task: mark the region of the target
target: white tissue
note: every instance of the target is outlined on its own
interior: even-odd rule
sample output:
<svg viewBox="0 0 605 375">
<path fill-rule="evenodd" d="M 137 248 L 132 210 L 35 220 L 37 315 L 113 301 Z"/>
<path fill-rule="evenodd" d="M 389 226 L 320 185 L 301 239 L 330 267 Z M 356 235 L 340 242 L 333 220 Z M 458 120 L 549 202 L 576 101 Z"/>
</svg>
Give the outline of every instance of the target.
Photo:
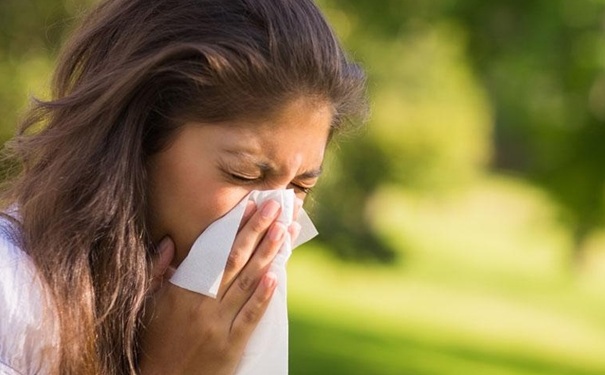
<svg viewBox="0 0 605 375">
<path fill-rule="evenodd" d="M 170 282 L 183 288 L 215 298 L 222 280 L 224 269 L 248 201 L 253 200 L 259 208 L 263 202 L 272 199 L 280 203 L 281 212 L 277 220 L 287 226 L 293 223 L 294 217 L 295 195 L 293 189 L 285 190 L 253 191 L 225 215 L 210 225 L 195 241 L 188 255 L 177 269 Z M 252 335 L 236 372 L 237 375 L 284 375 L 288 373 L 288 326 L 286 292 L 286 276 L 285 265 L 291 254 L 292 249 L 316 236 L 317 232 L 307 214 L 301 209 L 296 219 L 301 226 L 301 232 L 293 245 L 289 233 L 285 234 L 286 238 L 271 266 L 271 270 L 277 277 L 277 287 L 265 313 Z"/>
</svg>

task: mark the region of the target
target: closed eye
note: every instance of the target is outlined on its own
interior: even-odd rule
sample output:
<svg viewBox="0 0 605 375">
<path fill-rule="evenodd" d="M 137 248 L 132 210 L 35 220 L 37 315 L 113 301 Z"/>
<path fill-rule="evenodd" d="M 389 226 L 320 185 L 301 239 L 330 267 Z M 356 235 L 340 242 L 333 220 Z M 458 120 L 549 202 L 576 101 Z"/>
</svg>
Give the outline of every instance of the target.
<svg viewBox="0 0 605 375">
<path fill-rule="evenodd" d="M 305 194 L 309 194 L 312 190 L 312 187 L 306 187 L 298 184 L 292 183 L 291 182 L 291 186 L 293 186 L 295 190 L 297 190 Z"/>
<path fill-rule="evenodd" d="M 232 179 L 241 183 L 250 183 L 257 182 L 259 179 L 259 177 L 254 177 L 237 174 L 231 173 L 229 173 L 228 176 Z"/>
</svg>

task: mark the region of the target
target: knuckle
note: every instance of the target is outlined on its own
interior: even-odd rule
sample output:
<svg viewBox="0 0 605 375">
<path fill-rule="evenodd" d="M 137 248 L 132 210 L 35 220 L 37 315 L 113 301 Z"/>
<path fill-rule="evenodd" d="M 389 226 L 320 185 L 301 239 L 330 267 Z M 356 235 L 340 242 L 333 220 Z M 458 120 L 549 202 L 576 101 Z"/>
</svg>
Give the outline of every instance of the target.
<svg viewBox="0 0 605 375">
<path fill-rule="evenodd" d="M 267 225 L 266 221 L 261 218 L 256 218 L 256 220 L 252 220 L 251 225 L 251 229 L 254 233 L 261 234 L 266 230 Z"/>
<path fill-rule="evenodd" d="M 260 312 L 256 309 L 250 308 L 251 309 L 246 309 L 242 311 L 242 322 L 245 324 L 254 324 L 259 320 L 260 316 Z"/>
<path fill-rule="evenodd" d="M 281 242 L 264 241 L 257 247 L 257 254 L 259 260 L 264 263 L 272 261 L 275 257 L 279 251 L 281 247 Z"/>
<path fill-rule="evenodd" d="M 202 311 L 197 310 L 196 318 L 189 321 L 192 322 L 192 327 L 198 327 L 198 333 L 203 340 L 209 342 L 219 343 L 221 341 L 223 334 L 223 325 L 219 319 L 211 319 L 206 312 L 206 315 L 201 315 Z"/>
<path fill-rule="evenodd" d="M 265 264 L 269 263 L 275 256 L 277 252 L 277 247 L 269 244 L 262 244 L 264 245 L 258 247 L 257 251 L 257 255 L 256 255 L 259 262 L 264 265 Z"/>
<path fill-rule="evenodd" d="M 263 259 L 267 260 L 273 258 L 276 254 L 280 247 L 280 243 L 266 243 L 265 245 L 259 248 L 260 255 L 261 255 Z"/>
<path fill-rule="evenodd" d="M 202 336 L 204 341 L 213 343 L 213 345 L 218 346 L 218 345 L 222 340 L 220 332 L 218 325 L 214 324 L 206 324 L 202 330 Z"/>
<path fill-rule="evenodd" d="M 237 251 L 231 251 L 227 259 L 226 266 L 226 268 L 230 270 L 234 270 L 241 269 L 245 264 L 245 260 L 243 254 Z"/>
<path fill-rule="evenodd" d="M 254 283 L 253 279 L 248 276 L 242 275 L 240 275 L 239 279 L 238 277 L 237 285 L 240 290 L 244 292 L 250 292 L 253 288 L 255 283 Z"/>
</svg>

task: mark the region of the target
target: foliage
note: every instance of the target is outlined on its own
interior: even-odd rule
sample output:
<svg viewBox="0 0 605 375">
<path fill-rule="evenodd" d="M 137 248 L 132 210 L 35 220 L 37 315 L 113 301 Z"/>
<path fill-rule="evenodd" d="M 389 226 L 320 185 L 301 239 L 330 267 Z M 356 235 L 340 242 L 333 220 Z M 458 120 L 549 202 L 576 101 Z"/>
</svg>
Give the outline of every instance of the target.
<svg viewBox="0 0 605 375">
<path fill-rule="evenodd" d="M 54 0 L 2 0 L 0 4 L 0 141 L 4 141 L 12 135 L 20 113 L 26 106 L 30 96 L 46 96 L 46 86 L 50 78 L 52 62 L 62 36 L 65 30 L 70 13 L 66 2 Z"/>
<path fill-rule="evenodd" d="M 382 185 L 394 183 L 429 194 L 447 194 L 476 180 L 481 175 L 491 159 L 492 114 L 484 91 L 477 81 L 465 54 L 466 37 L 464 31 L 454 23 L 446 21 L 429 23 L 420 20 L 410 23 L 403 32 L 391 30 L 398 23 L 382 16 L 390 7 L 375 7 L 373 3 L 359 1 L 355 2 L 326 2 L 326 12 L 350 49 L 354 57 L 361 60 L 368 71 L 373 114 L 367 129 L 356 137 L 346 139 L 336 153 L 336 170 L 329 168 L 330 182 L 323 184 L 319 190 L 317 220 L 323 240 L 334 248 L 346 248 L 337 252 L 345 257 L 366 259 L 370 257 L 384 261 L 394 260 L 396 254 L 391 246 L 378 236 L 366 212 L 374 194 Z"/>
<path fill-rule="evenodd" d="M 605 209 L 605 148 L 601 146 L 605 138 L 605 34 L 602 23 L 605 12 L 605 3 L 591 0 L 567 1 L 489 1 L 466 1 L 451 9 L 449 15 L 465 25 L 472 37 L 469 51 L 496 108 L 496 167 L 517 170 L 549 192 L 563 207 L 564 218 L 575 236 L 576 250 L 581 251 L 584 242 L 590 233 L 603 224 Z"/>
<path fill-rule="evenodd" d="M 603 25 L 605 2 L 596 0 L 464 1 L 442 0 L 423 2 L 408 0 L 333 0 L 325 2 L 327 7 L 337 9 L 335 20 L 340 20 L 348 43 L 367 61 L 374 82 L 378 87 L 375 93 L 377 111 L 397 100 L 406 110 L 380 112 L 372 126 L 391 128 L 379 145 L 389 148 L 389 143 L 400 142 L 401 147 L 388 162 L 392 165 L 409 163 L 405 168 L 384 168 L 398 174 L 404 186 L 420 185 L 425 189 L 435 187 L 431 165 L 438 170 L 439 176 L 455 185 L 464 174 L 447 161 L 455 160 L 445 150 L 455 144 L 467 145 L 465 167 L 476 172 L 481 170 L 486 159 L 484 141 L 493 145 L 492 169 L 520 174 L 550 193 L 561 207 L 561 216 L 575 239 L 575 248 L 579 253 L 589 235 L 602 224 L 605 213 L 605 148 L 601 145 L 605 137 L 605 35 Z M 494 117 L 489 126 L 466 127 L 467 131 L 457 131 L 473 120 L 473 114 L 462 117 L 446 130 L 441 127 L 446 136 L 434 135 L 420 140 L 400 129 L 413 128 L 428 133 L 432 127 L 416 119 L 423 109 L 417 106 L 416 98 L 426 92 L 435 113 L 442 110 L 443 89 L 431 83 L 431 78 L 440 71 L 425 48 L 418 49 L 417 35 L 433 34 L 444 27 L 450 29 L 438 35 L 435 46 L 439 48 L 458 47 L 457 57 L 440 55 L 442 66 L 442 81 L 453 80 L 467 70 L 468 80 L 453 89 L 444 102 L 453 106 L 459 98 L 479 97 L 468 111 L 489 112 L 477 122 L 484 123 L 489 115 Z M 455 118 L 456 110 L 442 111 L 444 119 Z M 469 90 L 477 85 L 482 98 Z M 382 182 L 389 183 L 395 176 L 385 175 Z M 396 99 L 389 99 L 388 93 L 397 90 Z M 452 62 L 462 64 L 457 69 Z M 439 154 L 446 156 L 439 162 Z"/>
</svg>

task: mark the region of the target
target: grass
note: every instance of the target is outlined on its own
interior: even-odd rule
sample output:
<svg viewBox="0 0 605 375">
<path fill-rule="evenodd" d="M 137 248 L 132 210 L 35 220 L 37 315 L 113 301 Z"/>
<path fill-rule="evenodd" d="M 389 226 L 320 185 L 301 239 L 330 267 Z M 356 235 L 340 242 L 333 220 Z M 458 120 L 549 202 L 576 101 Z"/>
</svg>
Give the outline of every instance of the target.
<svg viewBox="0 0 605 375">
<path fill-rule="evenodd" d="M 289 292 L 291 324 L 291 374 L 399 374 L 572 375 L 605 374 L 605 291 L 600 274 L 605 271 L 597 235 L 588 271 L 574 275 L 566 263 L 568 241 L 551 204 L 536 191 L 512 179 L 490 178 L 465 191 L 438 200 L 406 193 L 398 189 L 386 189 L 377 196 L 372 205 L 376 226 L 401 252 L 400 263 L 387 267 L 343 263 L 327 255 L 323 249 L 309 245 L 296 251 L 289 265 Z"/>
</svg>

